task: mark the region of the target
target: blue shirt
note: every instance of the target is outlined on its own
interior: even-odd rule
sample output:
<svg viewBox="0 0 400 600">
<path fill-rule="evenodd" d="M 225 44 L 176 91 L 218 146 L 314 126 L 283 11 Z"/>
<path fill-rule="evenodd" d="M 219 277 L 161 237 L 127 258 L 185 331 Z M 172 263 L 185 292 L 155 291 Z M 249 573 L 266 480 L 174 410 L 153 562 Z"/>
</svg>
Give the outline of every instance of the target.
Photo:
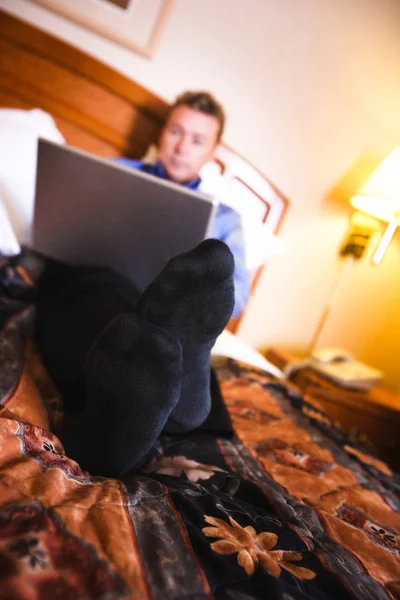
<svg viewBox="0 0 400 600">
<path fill-rule="evenodd" d="M 240 215 L 230 207 L 224 204 L 219 204 L 211 228 L 210 237 L 225 242 L 231 250 L 235 260 L 235 272 L 234 276 L 235 296 L 235 304 L 232 316 L 237 318 L 243 311 L 249 298 L 250 292 L 250 278 L 245 263 L 245 259 L 242 226 Z M 132 160 L 124 158 L 116 158 L 115 161 L 124 166 L 143 171 L 163 179 L 169 179 L 164 167 L 158 162 L 150 165 L 138 160 Z M 185 184 L 185 186 L 196 191 L 199 187 L 202 179 L 199 177 Z"/>
</svg>

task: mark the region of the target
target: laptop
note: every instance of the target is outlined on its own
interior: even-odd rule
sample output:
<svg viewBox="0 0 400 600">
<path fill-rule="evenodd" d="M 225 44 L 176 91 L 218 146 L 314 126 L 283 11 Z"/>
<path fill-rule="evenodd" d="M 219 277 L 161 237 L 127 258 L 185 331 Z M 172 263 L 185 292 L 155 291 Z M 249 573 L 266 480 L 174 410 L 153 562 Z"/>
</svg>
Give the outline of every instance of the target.
<svg viewBox="0 0 400 600">
<path fill-rule="evenodd" d="M 140 293 L 157 276 L 170 258 L 194 247 L 208 236 L 218 202 L 209 197 L 184 187 L 92 155 L 86 152 L 39 139 L 32 247 L 48 257 L 77 265 L 93 265 L 110 267 L 129 279 Z"/>
</svg>

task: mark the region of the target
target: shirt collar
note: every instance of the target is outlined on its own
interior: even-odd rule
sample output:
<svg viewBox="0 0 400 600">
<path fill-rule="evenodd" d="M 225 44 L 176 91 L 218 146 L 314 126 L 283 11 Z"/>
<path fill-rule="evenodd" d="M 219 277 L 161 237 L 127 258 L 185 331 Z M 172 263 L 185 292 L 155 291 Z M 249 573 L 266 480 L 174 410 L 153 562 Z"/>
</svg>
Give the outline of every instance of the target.
<svg viewBox="0 0 400 600">
<path fill-rule="evenodd" d="M 157 160 L 151 167 L 150 173 L 158 177 L 163 179 L 170 180 L 170 179 L 165 169 L 161 163 Z M 198 177 L 182 185 L 188 188 L 194 190 L 198 189 L 202 178 Z"/>
</svg>

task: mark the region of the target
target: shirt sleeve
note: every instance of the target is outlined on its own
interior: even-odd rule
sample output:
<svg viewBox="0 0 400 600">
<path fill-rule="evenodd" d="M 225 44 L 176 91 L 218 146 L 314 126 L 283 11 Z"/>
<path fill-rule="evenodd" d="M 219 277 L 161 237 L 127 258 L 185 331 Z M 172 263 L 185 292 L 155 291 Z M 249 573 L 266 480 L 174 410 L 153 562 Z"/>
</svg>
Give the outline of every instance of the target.
<svg viewBox="0 0 400 600">
<path fill-rule="evenodd" d="M 243 311 L 250 297 L 250 278 L 245 261 L 245 253 L 243 233 L 241 218 L 239 214 L 231 208 L 220 205 L 220 215 L 217 216 L 215 229 L 212 234 L 215 237 L 226 243 L 234 256 L 235 264 L 234 284 L 235 290 L 235 303 L 232 317 L 238 317 Z"/>
</svg>

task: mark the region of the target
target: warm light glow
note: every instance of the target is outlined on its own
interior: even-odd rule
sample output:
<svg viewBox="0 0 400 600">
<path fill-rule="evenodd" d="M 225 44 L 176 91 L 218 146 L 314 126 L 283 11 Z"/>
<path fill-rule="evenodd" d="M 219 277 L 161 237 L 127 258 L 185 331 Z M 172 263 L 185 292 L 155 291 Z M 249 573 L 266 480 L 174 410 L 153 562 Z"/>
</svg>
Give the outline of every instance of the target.
<svg viewBox="0 0 400 600">
<path fill-rule="evenodd" d="M 400 210 L 400 146 L 397 146 L 377 168 L 351 199 L 350 201 L 353 207 L 378 219 L 388 222 L 392 220 Z"/>
<path fill-rule="evenodd" d="M 357 196 L 365 196 L 375 199 L 379 201 L 383 200 L 393 202 L 399 207 L 400 205 L 400 145 L 392 151 L 370 176 L 357 192 Z"/>
<path fill-rule="evenodd" d="M 385 222 L 389 224 L 386 229 L 378 246 L 372 258 L 372 263 L 378 266 L 398 226 L 400 226 L 400 146 L 397 146 L 378 167 L 350 200 L 351 204 L 355 209 L 363 212 L 370 216 Z"/>
<path fill-rule="evenodd" d="M 400 202 L 395 202 L 394 200 L 356 195 L 351 198 L 350 203 L 355 209 L 382 221 L 389 222 L 396 216 L 400 225 Z"/>
</svg>

